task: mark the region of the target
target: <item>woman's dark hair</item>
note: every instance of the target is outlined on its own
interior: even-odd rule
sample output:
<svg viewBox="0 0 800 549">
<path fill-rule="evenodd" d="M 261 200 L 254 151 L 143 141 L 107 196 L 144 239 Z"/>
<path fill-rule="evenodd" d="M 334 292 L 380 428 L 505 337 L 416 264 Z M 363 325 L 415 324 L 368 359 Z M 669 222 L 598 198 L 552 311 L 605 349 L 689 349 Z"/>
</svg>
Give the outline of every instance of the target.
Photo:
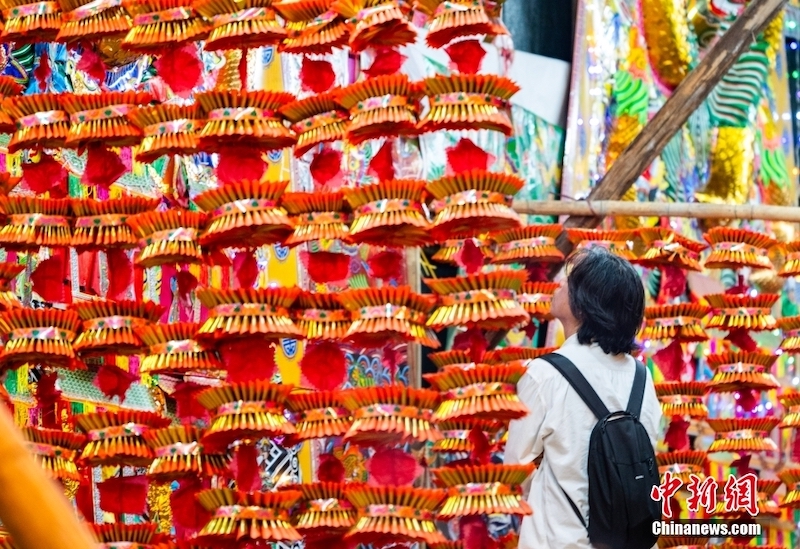
<svg viewBox="0 0 800 549">
<path fill-rule="evenodd" d="M 643 321 L 645 301 L 645 293 L 641 278 L 629 262 L 600 247 L 581 250 L 569 258 L 567 265 L 567 281 L 569 292 L 569 303 L 572 313 L 580 323 L 577 338 L 581 344 L 597 343 L 605 353 L 614 355 L 638 351 L 635 339 Z"/>
</svg>

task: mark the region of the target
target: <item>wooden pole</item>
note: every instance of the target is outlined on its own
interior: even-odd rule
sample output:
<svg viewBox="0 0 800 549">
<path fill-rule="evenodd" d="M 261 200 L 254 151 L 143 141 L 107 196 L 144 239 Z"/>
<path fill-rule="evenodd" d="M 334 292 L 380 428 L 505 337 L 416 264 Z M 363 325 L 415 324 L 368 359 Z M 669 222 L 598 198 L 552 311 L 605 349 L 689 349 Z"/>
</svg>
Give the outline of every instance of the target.
<svg viewBox="0 0 800 549">
<path fill-rule="evenodd" d="M 617 216 L 634 217 L 670 217 L 725 220 L 730 219 L 776 221 L 800 223 L 800 207 L 778 206 L 754 204 L 739 205 L 692 203 L 611 201 L 521 201 L 514 201 L 514 210 L 523 214 L 547 216 L 596 217 L 613 217 Z"/>
<path fill-rule="evenodd" d="M 73 509 L 55 481 L 51 480 L 28 452 L 25 442 L 6 409 L 1 409 L 0 414 L 0 498 L 0 521 L 11 536 L 17 549 L 93 549 L 96 545 L 88 531 L 79 521 Z"/>
</svg>

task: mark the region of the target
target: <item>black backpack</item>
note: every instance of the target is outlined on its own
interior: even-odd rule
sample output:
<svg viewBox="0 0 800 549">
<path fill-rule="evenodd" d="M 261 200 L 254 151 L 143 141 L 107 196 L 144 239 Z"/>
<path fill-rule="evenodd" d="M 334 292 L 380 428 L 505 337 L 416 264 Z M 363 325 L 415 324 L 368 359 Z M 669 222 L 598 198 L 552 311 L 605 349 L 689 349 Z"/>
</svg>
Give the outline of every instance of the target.
<svg viewBox="0 0 800 549">
<path fill-rule="evenodd" d="M 639 421 L 645 389 L 646 373 L 644 365 L 637 361 L 632 391 L 626 411 L 610 412 L 585 378 L 570 360 L 559 354 L 554 353 L 540 357 L 555 367 L 571 385 L 599 420 L 591 434 L 588 458 L 589 498 L 589 520 L 587 524 L 574 502 L 564 493 L 577 516 L 588 531 L 589 540 L 594 547 L 606 549 L 651 549 L 659 539 L 652 534 L 652 522 L 662 520 L 661 505 L 651 498 L 652 487 L 660 484 L 655 454 L 647 432 Z"/>
</svg>

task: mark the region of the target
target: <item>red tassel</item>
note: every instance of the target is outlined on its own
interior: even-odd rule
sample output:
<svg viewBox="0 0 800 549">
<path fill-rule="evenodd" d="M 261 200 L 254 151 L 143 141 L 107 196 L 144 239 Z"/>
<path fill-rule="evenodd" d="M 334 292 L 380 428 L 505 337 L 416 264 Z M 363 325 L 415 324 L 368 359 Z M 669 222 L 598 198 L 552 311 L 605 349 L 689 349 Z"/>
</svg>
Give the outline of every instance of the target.
<svg viewBox="0 0 800 549">
<path fill-rule="evenodd" d="M 68 264 L 65 250 L 59 249 L 54 249 L 51 256 L 47 259 L 41 262 L 31 276 L 31 281 L 33 289 L 44 301 L 51 303 L 68 303 L 71 299 Z"/>
<path fill-rule="evenodd" d="M 171 90 L 175 94 L 181 97 L 188 97 L 193 89 L 200 84 L 203 70 L 203 65 L 198 56 L 197 47 L 193 42 L 181 48 L 166 48 L 164 52 L 154 64 L 158 75 Z"/>
<path fill-rule="evenodd" d="M 84 185 L 100 187 L 107 189 L 123 175 L 127 172 L 127 168 L 119 156 L 113 151 L 101 144 L 92 144 L 88 146 L 87 159 L 81 181 Z"/>
<path fill-rule="evenodd" d="M 397 448 L 380 447 L 368 461 L 366 467 L 369 474 L 369 484 L 375 486 L 404 486 L 411 485 L 421 473 L 423 469 L 414 457 Z"/>
<path fill-rule="evenodd" d="M 241 56 L 237 67 L 238 71 L 239 79 L 241 83 L 241 88 L 246 90 L 248 81 L 248 57 L 249 51 L 247 48 L 243 48 L 241 52 Z"/>
<path fill-rule="evenodd" d="M 177 272 L 176 277 L 177 289 L 178 295 L 181 300 L 188 301 L 191 293 L 198 287 L 199 283 L 196 277 L 188 270 L 184 269 Z"/>
<path fill-rule="evenodd" d="M 345 478 L 346 472 L 344 465 L 337 457 L 332 454 L 322 454 L 319 459 L 319 463 L 317 469 L 317 477 L 320 482 L 343 482 Z"/>
<path fill-rule="evenodd" d="M 49 192 L 51 198 L 65 198 L 68 194 L 67 183 L 68 173 L 65 167 L 51 156 L 42 153 L 39 162 L 34 163 L 32 162 L 22 164 L 22 180 L 29 189 L 37 194 L 43 194 Z"/>
<path fill-rule="evenodd" d="M 252 252 L 246 251 L 239 251 L 233 259 L 233 268 L 235 273 L 235 277 L 239 288 L 253 288 L 259 276 L 259 270 L 256 258 Z"/>
<path fill-rule="evenodd" d="M 485 256 L 477 244 L 475 238 L 468 238 L 464 243 L 460 250 L 455 254 L 454 258 L 457 264 L 464 269 L 468 275 L 474 274 L 479 272 L 483 266 Z"/>
<path fill-rule="evenodd" d="M 148 479 L 145 475 L 126 477 L 117 477 L 111 478 L 97 485 L 100 498 L 99 505 L 102 510 L 109 513 L 118 514 L 145 515 L 147 508 Z"/>
<path fill-rule="evenodd" d="M 211 518 L 211 514 L 197 501 L 196 495 L 204 489 L 204 482 L 197 478 L 187 478 L 181 480 L 178 488 L 170 494 L 173 523 L 176 529 L 176 536 L 178 540 L 187 540 L 200 531 Z"/>
<path fill-rule="evenodd" d="M 743 454 L 739 458 L 735 460 L 730 464 L 730 468 L 735 470 L 738 477 L 741 477 L 746 475 L 752 473 L 757 475 L 757 470 L 750 468 L 750 462 L 753 455 L 747 454 Z"/>
<path fill-rule="evenodd" d="M 750 390 L 744 390 L 739 392 L 738 405 L 746 412 L 752 412 L 757 407 L 758 403 L 758 395 L 756 391 Z"/>
<path fill-rule="evenodd" d="M 662 279 L 660 287 L 658 302 L 663 305 L 670 302 L 674 299 L 683 295 L 685 292 L 687 284 L 687 276 L 685 271 L 679 268 L 669 265 L 665 265 L 661 267 Z"/>
<path fill-rule="evenodd" d="M 393 280 L 400 280 L 403 275 L 403 267 L 404 259 L 403 254 L 395 250 L 386 250 L 371 255 L 367 261 L 369 269 L 373 277 L 386 281 Z"/>
<path fill-rule="evenodd" d="M 490 536 L 485 520 L 482 515 L 475 515 L 473 516 L 464 516 L 459 519 L 459 536 L 463 541 L 463 549 L 490 549 L 497 543 Z"/>
<path fill-rule="evenodd" d="M 228 342 L 221 345 L 219 350 L 221 358 L 227 371 L 227 382 L 232 383 L 238 383 L 259 380 L 271 380 L 277 368 L 275 356 L 275 347 L 260 338 L 245 338 Z"/>
<path fill-rule="evenodd" d="M 109 277 L 109 283 L 107 295 L 110 299 L 115 300 L 124 298 L 133 280 L 133 266 L 128 254 L 125 250 L 117 248 L 113 248 L 106 251 Z"/>
<path fill-rule="evenodd" d="M 230 466 L 232 472 L 237 486 L 238 490 L 246 492 L 253 492 L 261 489 L 262 483 L 257 459 L 259 454 L 256 446 L 252 445 L 240 445 L 235 448 Z"/>
<path fill-rule="evenodd" d="M 316 187 L 323 188 L 328 191 L 334 192 L 342 186 L 344 175 L 342 171 L 342 152 L 330 147 L 324 147 L 320 152 L 315 155 L 309 166 L 310 175 L 314 181 Z"/>
<path fill-rule="evenodd" d="M 347 368 L 346 357 L 339 344 L 329 340 L 322 340 L 309 343 L 300 362 L 300 368 L 304 378 L 313 388 L 322 391 L 332 391 L 340 388 L 347 378 Z"/>
<path fill-rule="evenodd" d="M 478 40 L 465 40 L 454 43 L 446 47 L 445 51 L 451 60 L 450 67 L 456 71 L 463 74 L 475 74 L 479 72 L 483 60 L 487 51 L 483 48 Z"/>
<path fill-rule="evenodd" d="M 106 67 L 100 55 L 93 50 L 89 44 L 84 44 L 80 58 L 76 66 L 77 70 L 82 71 L 103 87 L 105 86 Z"/>
<path fill-rule="evenodd" d="M 199 403 L 196 397 L 198 393 L 206 389 L 206 386 L 187 382 L 181 382 L 176 385 L 175 390 L 172 395 L 176 402 L 177 412 L 178 417 L 184 425 L 189 425 L 197 421 L 205 421 L 209 416 L 209 411 Z"/>
<path fill-rule="evenodd" d="M 739 328 L 730 331 L 724 339 L 737 347 L 742 351 L 747 352 L 755 352 L 758 348 L 757 342 L 749 335 L 749 331 L 743 328 Z"/>
<path fill-rule="evenodd" d="M 726 294 L 731 295 L 741 295 L 749 293 L 749 288 L 746 283 L 745 277 L 740 274 L 737 278 L 737 283 L 733 286 L 725 291 Z"/>
<path fill-rule="evenodd" d="M 390 372 L 390 380 L 394 383 L 400 360 L 399 354 L 396 348 L 390 344 L 384 346 L 381 359 L 384 366 Z"/>
<path fill-rule="evenodd" d="M 492 447 L 484 432 L 478 427 L 474 427 L 469 434 L 469 440 L 472 444 L 471 459 L 475 465 L 485 465 L 491 463 Z"/>
<path fill-rule="evenodd" d="M 376 49 L 374 59 L 369 69 L 365 69 L 362 71 L 368 78 L 399 73 L 407 57 L 401 54 L 397 49 L 382 47 Z"/>
<path fill-rule="evenodd" d="M 86 470 L 82 470 L 82 478 L 75 496 L 75 505 L 79 513 L 86 522 L 94 522 L 94 511 L 95 507 L 94 498 L 94 486 Z"/>
<path fill-rule="evenodd" d="M 491 165 L 494 161 L 494 157 L 473 143 L 470 139 L 463 138 L 454 146 L 446 149 L 447 161 L 447 175 L 452 175 L 475 169 L 488 170 Z"/>
<path fill-rule="evenodd" d="M 266 172 L 268 167 L 263 157 L 262 149 L 250 146 L 225 146 L 218 149 L 219 158 L 216 173 L 218 180 L 222 185 L 247 180 L 260 181 Z"/>
<path fill-rule="evenodd" d="M 48 88 L 48 83 L 52 73 L 48 52 L 44 51 L 40 57 L 37 67 L 33 70 L 33 74 L 38 84 L 38 88 L 39 92 L 46 92 Z"/>
<path fill-rule="evenodd" d="M 36 390 L 37 407 L 41 415 L 42 422 L 42 426 L 46 428 L 56 429 L 60 429 L 60 423 L 56 414 L 56 410 L 61 399 L 62 391 L 57 387 L 58 377 L 57 373 L 54 372 L 43 375 L 38 382 Z"/>
<path fill-rule="evenodd" d="M 679 381 L 683 368 L 683 349 L 679 341 L 673 341 L 666 347 L 653 354 L 652 358 L 667 381 Z"/>
<path fill-rule="evenodd" d="M 690 441 L 687 433 L 690 423 L 679 416 L 674 416 L 670 424 L 664 437 L 664 441 L 670 449 L 672 451 L 681 451 L 689 448 Z"/>
<path fill-rule="evenodd" d="M 118 367 L 104 363 L 100 368 L 93 382 L 94 385 L 105 395 L 111 399 L 118 397 L 120 402 L 124 401 L 125 395 L 133 382 L 139 379 L 137 376 Z"/>
<path fill-rule="evenodd" d="M 345 280 L 348 276 L 350 271 L 350 256 L 342 254 L 324 251 L 312 253 L 302 251 L 300 254 L 301 262 L 305 264 L 308 274 L 312 281 L 321 284 L 337 282 Z"/>
<path fill-rule="evenodd" d="M 334 86 L 336 75 L 330 62 L 321 60 L 315 60 L 306 58 L 303 61 L 299 77 L 302 91 L 309 91 L 318 94 L 328 91 Z"/>
<path fill-rule="evenodd" d="M 393 140 L 387 139 L 372 159 L 369 164 L 368 174 L 375 177 L 380 181 L 386 181 L 394 179 L 397 176 L 394 168 L 393 149 Z"/>
<path fill-rule="evenodd" d="M 550 279 L 549 273 L 550 269 L 546 264 L 538 263 L 526 264 L 526 270 L 528 274 L 528 281 L 533 282 L 548 282 Z"/>
<path fill-rule="evenodd" d="M 488 345 L 485 337 L 482 331 L 476 327 L 472 327 L 467 330 L 455 336 L 453 343 L 453 350 L 466 350 L 470 352 L 470 358 L 473 362 L 478 363 L 482 361 Z"/>
</svg>

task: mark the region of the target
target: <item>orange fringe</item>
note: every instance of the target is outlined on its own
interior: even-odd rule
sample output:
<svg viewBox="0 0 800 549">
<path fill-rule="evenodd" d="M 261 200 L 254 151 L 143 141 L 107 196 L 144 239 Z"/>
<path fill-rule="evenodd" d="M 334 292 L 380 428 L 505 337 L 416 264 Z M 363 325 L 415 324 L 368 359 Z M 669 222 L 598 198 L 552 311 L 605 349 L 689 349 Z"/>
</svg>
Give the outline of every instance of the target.
<svg viewBox="0 0 800 549">
<path fill-rule="evenodd" d="M 70 116 L 70 128 L 64 146 L 80 148 L 91 142 L 98 142 L 110 147 L 124 147 L 137 145 L 141 141 L 142 131 L 130 122 L 127 115 L 141 106 L 150 103 L 155 99 L 148 93 L 128 91 L 124 92 L 105 92 L 98 94 L 66 94 L 62 100 L 63 108 Z"/>
<path fill-rule="evenodd" d="M 614 230 L 568 228 L 566 231 L 569 239 L 578 249 L 589 248 L 596 246 L 605 248 L 614 254 L 628 261 L 634 261 L 636 256 L 632 249 L 635 232 L 627 230 Z"/>
<path fill-rule="evenodd" d="M 423 80 L 423 92 L 430 100 L 430 108 L 421 116 L 417 127 L 420 132 L 424 133 L 445 130 L 457 131 L 464 130 L 483 130 L 496 131 L 510 136 L 513 131 L 510 115 L 510 98 L 520 90 L 519 86 L 508 78 L 494 75 L 456 74 L 449 76 L 437 76 Z"/>
<path fill-rule="evenodd" d="M 157 322 L 165 310 L 155 302 L 141 302 L 126 300 L 114 302 L 100 299 L 77 303 L 72 306 L 83 322 L 83 330 L 72 345 L 74 349 L 82 358 L 107 355 L 134 355 L 142 352 L 145 343 L 136 335 L 135 328 Z"/>
<path fill-rule="evenodd" d="M 498 349 L 486 352 L 483 359 L 486 364 L 501 364 L 514 361 L 523 360 L 534 360 L 546 354 L 550 354 L 558 349 L 558 347 L 535 348 L 521 347 L 505 347 L 507 348 Z"/>
<path fill-rule="evenodd" d="M 386 535 L 391 535 L 393 540 L 400 542 L 420 542 L 429 544 L 445 542 L 445 538 L 438 530 L 435 523 L 437 509 L 446 496 L 444 490 L 391 486 L 380 486 L 350 485 L 345 489 L 345 496 L 358 510 L 359 516 L 356 524 L 345 537 L 352 544 L 368 544 L 378 539 L 384 539 Z"/>
<path fill-rule="evenodd" d="M 456 256 L 463 248 L 467 239 L 456 239 L 454 240 L 447 240 L 442 243 L 439 248 L 431 258 L 433 262 L 453 265 L 457 265 Z M 491 243 L 481 238 L 474 238 L 472 239 L 483 255 L 484 259 L 488 259 L 494 263 L 495 252 Z"/>
<path fill-rule="evenodd" d="M 332 9 L 348 21 L 352 26 L 349 42 L 350 49 L 356 53 L 360 52 L 369 47 L 398 47 L 416 42 L 417 34 L 407 14 L 407 7 L 396 0 L 337 0 L 333 2 Z"/>
<path fill-rule="evenodd" d="M 4 26 L 1 39 L 5 43 L 14 42 L 18 45 L 40 42 L 55 42 L 62 22 L 62 12 L 60 3 L 55 1 L 35 2 L 28 0 L 3 0 L 0 4 Z"/>
<path fill-rule="evenodd" d="M 123 6 L 133 20 L 132 25 L 122 42 L 123 47 L 129 50 L 156 55 L 163 53 L 163 48 L 172 48 L 188 42 L 205 40 L 210 32 L 210 25 L 202 19 L 193 7 L 193 0 L 123 0 Z"/>
<path fill-rule="evenodd" d="M 674 476 L 680 479 L 687 485 L 690 481 L 691 475 L 698 475 L 701 479 L 705 477 L 705 470 L 707 462 L 707 455 L 705 451 L 687 450 L 682 451 L 662 452 L 657 454 L 657 461 L 660 475 L 663 477 L 666 472 L 670 472 Z"/>
<path fill-rule="evenodd" d="M 702 320 L 709 311 L 709 307 L 699 303 L 683 303 L 679 304 L 650 306 L 645 308 L 645 320 L 640 337 L 645 340 L 649 339 L 665 341 L 677 340 L 683 342 L 699 342 L 708 340 L 708 336 L 702 326 Z"/>
<path fill-rule="evenodd" d="M 750 267 L 756 269 L 772 269 L 773 267 L 768 255 L 768 250 L 777 244 L 775 240 L 764 234 L 755 232 L 745 229 L 738 229 L 727 227 L 715 227 L 704 235 L 705 240 L 711 245 L 711 254 L 705 259 L 704 267 L 708 269 L 738 269 L 744 267 Z"/>
<path fill-rule="evenodd" d="M 793 390 L 785 390 L 778 397 L 779 400 L 784 409 L 785 414 L 779 427 L 782 428 L 800 428 L 800 392 Z"/>
<path fill-rule="evenodd" d="M 800 508 L 800 468 L 793 467 L 795 468 L 786 468 L 779 472 L 778 476 L 782 482 L 786 485 L 786 492 L 780 504 L 780 508 L 796 509 Z"/>
<path fill-rule="evenodd" d="M 98 6 L 90 0 L 59 0 L 64 12 L 62 18 L 62 25 L 56 40 L 60 42 L 76 42 L 84 40 L 88 42 L 95 42 L 105 38 L 123 38 L 131 28 L 132 22 L 122 6 L 109 3 L 108 7 Z"/>
<path fill-rule="evenodd" d="M 779 450 L 773 440 L 769 437 L 771 432 L 780 422 L 780 418 L 749 418 L 747 419 L 710 419 L 706 420 L 709 425 L 717 434 L 716 438 L 708 449 L 708 453 L 723 452 L 756 452 L 767 451 L 771 452 Z"/>
<path fill-rule="evenodd" d="M 352 425 L 352 415 L 344 406 L 341 396 L 341 391 L 316 391 L 291 394 L 288 399 L 288 408 L 296 415 L 295 424 L 296 433 L 291 436 L 291 444 L 287 443 L 288 447 L 308 440 L 343 436 Z"/>
<path fill-rule="evenodd" d="M 485 420 L 461 419 L 459 420 L 438 422 L 437 427 L 442 434 L 443 438 L 435 443 L 432 448 L 432 452 L 443 453 L 471 453 L 474 447 L 470 435 L 473 429 L 479 428 L 490 442 L 495 439 L 502 424 L 495 421 Z"/>
<path fill-rule="evenodd" d="M 411 82 L 406 75 L 394 74 L 375 77 L 361 81 L 342 89 L 338 94 L 337 101 L 350 111 L 351 122 L 347 130 L 347 140 L 354 146 L 369 139 L 412 135 L 416 133 L 417 119 L 417 107 L 415 98 L 418 92 L 417 85 Z"/>
<path fill-rule="evenodd" d="M 229 290 L 211 289 L 202 289 L 197 292 L 197 296 L 201 303 L 210 310 L 210 316 L 203 324 L 197 334 L 200 340 L 217 340 L 234 337 L 245 337 L 260 335 L 272 338 L 301 338 L 302 334 L 291 318 L 289 309 L 302 291 L 296 287 L 273 287 L 265 289 L 233 289 Z"/>
<path fill-rule="evenodd" d="M 293 102 L 281 108 L 280 112 L 292 125 L 292 130 L 297 134 L 297 142 L 294 148 L 294 154 L 297 159 L 319 144 L 343 140 L 349 121 L 349 113 L 336 102 L 336 94 L 332 92 L 326 92 Z"/>
<path fill-rule="evenodd" d="M 791 352 L 789 353 L 800 351 L 800 316 L 795 316 L 791 317 L 784 317 L 777 320 L 777 328 L 781 330 L 783 333 L 784 338 L 780 345 L 780 349 L 784 352 Z"/>
<path fill-rule="evenodd" d="M 182 323 L 145 325 L 134 328 L 136 333 L 149 348 L 149 353 L 141 358 L 140 372 L 150 374 L 183 375 L 189 373 L 196 373 L 215 374 L 222 369 L 222 364 L 213 351 L 206 348 L 194 339 L 200 327 L 200 323 Z"/>
<path fill-rule="evenodd" d="M 425 182 L 416 180 L 392 180 L 355 188 L 344 188 L 343 192 L 355 214 L 350 229 L 350 241 L 357 244 L 366 244 L 393 247 L 411 247 L 424 246 L 430 243 L 428 232 L 430 225 L 425 213 L 423 203 L 423 195 L 425 191 Z"/>
<path fill-rule="evenodd" d="M 119 466 L 148 467 L 155 456 L 144 440 L 143 435 L 147 430 L 166 428 L 172 421 L 156 413 L 130 410 L 121 410 L 117 412 L 99 412 L 75 415 L 76 428 L 87 434 L 88 441 L 83 450 L 79 460 L 82 466 Z"/>
<path fill-rule="evenodd" d="M 342 391 L 341 395 L 344 405 L 353 413 L 354 421 L 343 440 L 359 445 L 401 444 L 412 442 L 436 442 L 443 437 L 431 422 L 433 411 L 439 400 L 439 394 L 433 390 L 415 389 L 399 385 L 358 388 Z"/>
<path fill-rule="evenodd" d="M 439 242 L 448 240 L 474 236 L 488 232 L 493 232 L 520 228 L 523 224 L 519 216 L 511 207 L 513 196 L 519 192 L 524 185 L 524 181 L 516 176 L 475 169 L 451 176 L 447 176 L 427 184 L 427 190 L 435 199 L 431 205 L 435 215 L 431 231 L 433 238 Z"/>
<path fill-rule="evenodd" d="M 286 30 L 277 22 L 274 12 L 271 8 L 272 0 L 197 0 L 194 4 L 195 9 L 206 19 L 213 22 L 213 29 L 204 45 L 205 51 L 213 51 L 256 48 L 280 44 L 286 36 Z"/>
<path fill-rule="evenodd" d="M 165 155 L 192 155 L 198 151 L 199 131 L 205 126 L 205 121 L 200 119 L 199 109 L 197 104 L 186 106 L 170 104 L 162 104 L 153 106 L 136 109 L 128 114 L 129 119 L 141 132 L 142 137 L 141 144 L 135 150 L 135 157 L 138 162 L 151 163 Z"/>
<path fill-rule="evenodd" d="M 0 364 L 4 370 L 15 369 L 27 363 L 39 363 L 71 369 L 82 369 L 86 367 L 76 358 L 72 345 L 80 326 L 80 320 L 75 311 L 55 309 L 30 309 L 21 308 L 10 310 L 0 315 L 0 319 L 6 342 L 0 357 Z"/>
<path fill-rule="evenodd" d="M 15 121 L 2 107 L 2 100 L 9 97 L 14 97 L 22 95 L 24 91 L 24 87 L 20 84 L 11 76 L 0 76 L 0 132 L 13 134 L 16 129 L 16 125 Z M 20 178 L 12 178 L 9 173 L 0 174 L 0 176 L 7 181 L 15 180 L 19 183 Z M 6 188 L 6 185 L 2 185 Z"/>
<path fill-rule="evenodd" d="M 491 262 L 495 264 L 534 263 L 541 263 L 560 262 L 564 260 L 564 255 L 556 245 L 556 238 L 564 231 L 561 224 L 546 224 L 544 225 L 529 225 L 521 228 L 504 231 L 490 235 L 490 239 L 496 243 L 496 252 Z"/>
<path fill-rule="evenodd" d="M 291 216 L 291 222 L 294 226 L 293 234 L 286 238 L 284 244 L 291 247 L 307 242 L 317 241 L 346 240 L 349 234 L 348 222 L 349 218 L 348 207 L 344 201 L 344 196 L 342 192 L 323 193 L 297 193 L 286 193 L 282 198 L 281 204 Z"/>
<path fill-rule="evenodd" d="M 662 265 L 672 265 L 678 268 L 698 272 L 702 271 L 699 258 L 699 254 L 708 247 L 706 244 L 686 238 L 670 229 L 659 227 L 647 227 L 635 231 L 642 240 L 645 247 L 645 253 L 634 262 L 652 269 Z"/>
<path fill-rule="evenodd" d="M 770 311 L 779 298 L 780 294 L 760 294 L 754 297 L 746 295 L 720 294 L 704 295 L 705 300 L 713 310 L 712 314 L 706 324 L 707 329 L 715 328 L 731 330 L 741 328 L 753 331 L 774 330 L 777 322 Z"/>
<path fill-rule="evenodd" d="M 37 94 L 11 97 L 4 97 L 2 104 L 2 110 L 15 120 L 16 130 L 12 135 L 8 145 L 8 152 L 12 154 L 23 149 L 38 147 L 52 149 L 63 147 L 70 130 L 69 117 L 62 106 L 63 94 L 41 93 Z"/>
<path fill-rule="evenodd" d="M 334 48 L 340 48 L 347 45 L 349 37 L 347 23 L 331 9 L 332 0 L 285 0 L 273 3 L 272 7 L 280 14 L 285 21 L 285 27 L 287 31 L 287 37 L 279 47 L 279 51 L 288 53 L 303 54 L 324 54 L 331 53 Z"/>
<path fill-rule="evenodd" d="M 208 225 L 200 238 L 201 245 L 210 248 L 221 248 L 250 249 L 282 242 L 292 234 L 293 228 L 285 209 L 278 204 L 289 182 L 273 182 L 242 181 L 222 186 L 205 192 L 195 198 L 195 202 L 199 208 L 207 212 L 209 219 Z"/>
<path fill-rule="evenodd" d="M 357 518 L 357 512 L 344 495 L 345 484 L 333 482 L 317 482 L 286 486 L 290 490 L 298 490 L 303 494 L 299 509 L 294 513 L 293 521 L 298 531 L 308 539 L 318 539 L 341 535 L 355 525 Z"/>
<path fill-rule="evenodd" d="M 495 272 L 443 279 L 425 279 L 424 283 L 436 294 L 441 295 L 441 304 L 429 317 L 427 325 L 435 330 L 453 326 L 475 326 L 491 330 L 500 330 L 524 325 L 531 321 L 528 314 L 517 301 L 517 295 L 527 277 L 527 273 L 523 271 L 495 271 Z"/>
<path fill-rule="evenodd" d="M 434 0 L 424 2 L 432 17 L 427 24 L 428 33 L 426 37 L 426 41 L 430 47 L 438 49 L 443 47 L 457 38 L 478 35 L 491 35 L 496 34 L 495 26 L 487 14 L 482 0 L 460 0 L 450 1 Z"/>
<path fill-rule="evenodd" d="M 71 212 L 71 199 L 53 199 L 16 195 L 14 196 L 0 196 L 0 208 L 8 217 L 7 224 L 0 227 L 0 245 L 8 249 L 30 251 L 37 251 L 41 246 L 52 247 L 69 247 L 72 239 L 72 231 L 69 220 Z"/>
<path fill-rule="evenodd" d="M 147 473 L 150 478 L 158 482 L 168 482 L 188 476 L 202 476 L 204 472 L 203 462 L 205 458 L 202 452 L 203 448 L 199 441 L 202 435 L 202 431 L 194 427 L 176 426 L 146 432 L 143 437 L 156 456 Z"/>
<path fill-rule="evenodd" d="M 552 296 L 559 287 L 559 283 L 543 282 L 529 282 L 522 285 L 522 288 L 518 297 L 519 302 L 532 318 L 542 320 L 552 320 L 551 309 Z"/>
<path fill-rule="evenodd" d="M 425 326 L 427 316 L 435 305 L 436 300 L 433 296 L 412 293 L 408 286 L 396 287 L 385 286 L 380 288 L 369 288 L 348 290 L 337 294 L 337 298 L 352 314 L 352 323 L 346 334 L 346 339 L 357 346 L 378 347 L 385 345 L 387 340 L 414 341 L 429 347 L 437 348 L 440 344 L 434 332 Z"/>
<path fill-rule="evenodd" d="M 47 429 L 35 427 L 27 427 L 22 429 L 22 433 L 27 443 L 30 451 L 51 479 L 68 480 L 80 482 L 84 479 L 75 465 L 76 452 L 82 449 L 86 439 L 84 435 L 53 429 Z"/>
<path fill-rule="evenodd" d="M 431 471 L 437 485 L 446 487 L 448 495 L 439 513 L 439 520 L 448 520 L 464 516 L 500 514 L 523 516 L 532 515 L 532 510 L 522 496 L 522 485 L 537 467 L 533 464 L 515 465 L 485 464 L 487 465 L 470 465 L 438 468 Z"/>
<path fill-rule="evenodd" d="M 708 383 L 704 381 L 695 381 L 691 382 L 665 382 L 655 384 L 656 394 L 661 404 L 663 415 L 667 417 L 680 416 L 689 416 L 694 419 L 705 419 L 708 415 L 708 409 L 704 401 Z"/>
<path fill-rule="evenodd" d="M 93 199 L 73 199 L 71 205 L 76 216 L 71 245 L 76 248 L 83 249 L 131 248 L 138 246 L 138 241 L 131 228 L 126 222 L 130 216 L 155 210 L 160 200 L 141 197 L 121 197 L 123 198 L 102 201 Z"/>
<path fill-rule="evenodd" d="M 344 339 L 351 324 L 351 315 L 338 300 L 336 294 L 304 292 L 298 296 L 293 314 L 294 320 L 304 339 L 328 339 L 339 340 Z"/>
<path fill-rule="evenodd" d="M 136 524 L 114 523 L 107 523 L 105 524 L 88 524 L 91 530 L 100 547 L 106 547 L 119 543 L 137 543 L 148 547 L 153 540 L 155 542 L 157 525 L 152 523 Z"/>
<path fill-rule="evenodd" d="M 198 234 L 206 219 L 206 215 L 199 212 L 172 210 L 163 212 L 155 211 L 138 214 L 127 219 L 126 222 L 141 239 L 140 244 L 141 249 L 135 261 L 138 266 L 145 268 L 167 264 L 198 264 L 203 262 L 202 254 L 198 241 Z"/>
</svg>

